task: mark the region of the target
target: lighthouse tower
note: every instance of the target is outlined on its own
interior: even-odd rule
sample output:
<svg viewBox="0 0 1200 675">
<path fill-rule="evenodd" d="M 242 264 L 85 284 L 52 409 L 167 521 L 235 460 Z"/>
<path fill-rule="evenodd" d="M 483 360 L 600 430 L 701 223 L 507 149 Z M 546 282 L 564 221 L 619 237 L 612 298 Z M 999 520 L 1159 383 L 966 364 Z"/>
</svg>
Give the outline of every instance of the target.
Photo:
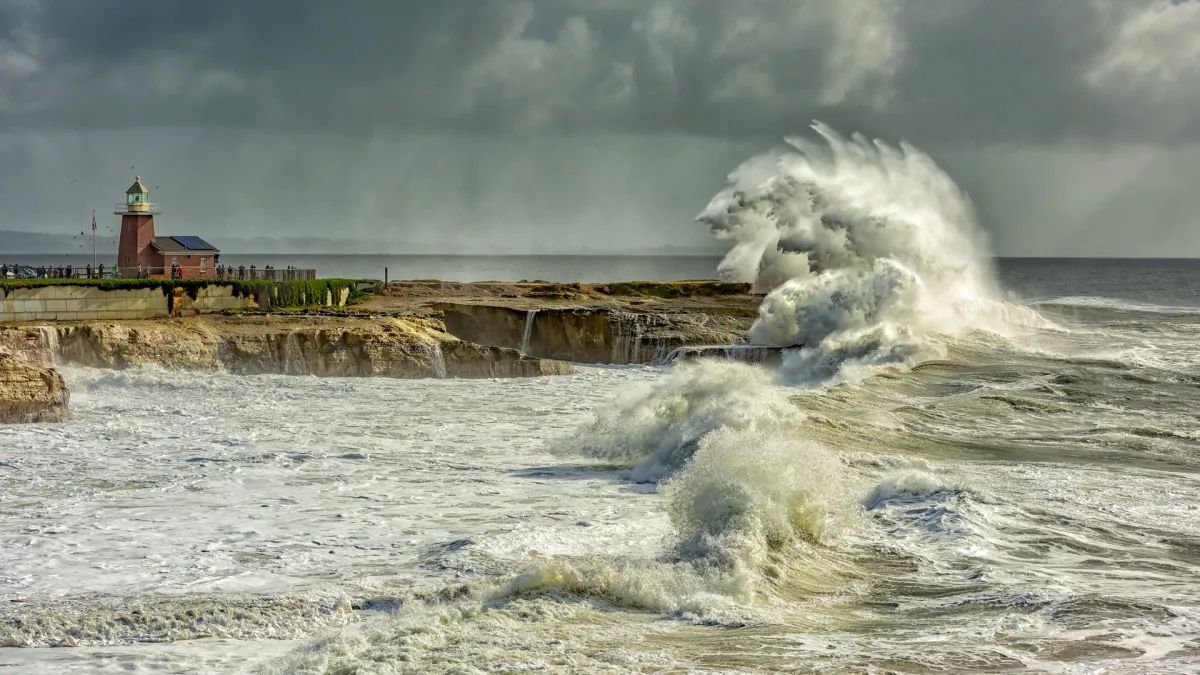
<svg viewBox="0 0 1200 675">
<path fill-rule="evenodd" d="M 118 204 L 114 213 L 122 217 L 118 253 L 118 265 L 125 274 L 140 267 L 151 268 L 159 263 L 159 257 L 151 247 L 154 237 L 154 216 L 160 213 L 149 200 L 149 190 L 137 175 L 134 183 L 126 192 L 125 204 Z"/>
</svg>

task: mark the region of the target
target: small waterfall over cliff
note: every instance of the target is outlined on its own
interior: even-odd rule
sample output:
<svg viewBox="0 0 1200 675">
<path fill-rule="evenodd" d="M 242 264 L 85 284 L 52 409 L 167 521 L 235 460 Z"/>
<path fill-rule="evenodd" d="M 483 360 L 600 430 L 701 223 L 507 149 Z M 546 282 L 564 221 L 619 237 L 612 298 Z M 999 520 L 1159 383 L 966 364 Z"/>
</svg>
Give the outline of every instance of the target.
<svg viewBox="0 0 1200 675">
<path fill-rule="evenodd" d="M 613 327 L 611 363 L 654 363 L 662 359 L 671 347 L 673 340 L 671 336 L 659 334 L 649 334 L 654 328 L 663 329 L 670 325 L 662 316 L 634 313 L 613 313 L 611 316 Z M 679 344 L 676 338 L 673 344 Z"/>
<path fill-rule="evenodd" d="M 761 364 L 778 364 L 782 357 L 783 350 L 778 347 L 759 345 L 695 345 L 680 347 L 673 350 L 657 363 L 663 365 L 700 358 L 714 358 Z"/>
<path fill-rule="evenodd" d="M 59 335 L 57 329 L 53 326 L 36 326 L 33 329 L 37 337 L 36 342 L 43 364 L 47 366 L 57 366 L 60 348 Z"/>
<path fill-rule="evenodd" d="M 536 308 L 531 310 L 527 310 L 525 320 L 522 340 L 520 348 L 521 353 L 528 355 L 534 322 L 538 311 Z"/>
<path fill-rule="evenodd" d="M 301 375 L 310 372 L 304 350 L 296 331 L 286 333 L 284 337 L 280 352 L 281 370 L 283 374 L 292 375 Z"/>
<path fill-rule="evenodd" d="M 430 377 L 441 379 L 446 379 L 448 376 L 446 362 L 440 343 L 433 341 L 428 341 L 422 343 L 430 368 Z"/>
</svg>

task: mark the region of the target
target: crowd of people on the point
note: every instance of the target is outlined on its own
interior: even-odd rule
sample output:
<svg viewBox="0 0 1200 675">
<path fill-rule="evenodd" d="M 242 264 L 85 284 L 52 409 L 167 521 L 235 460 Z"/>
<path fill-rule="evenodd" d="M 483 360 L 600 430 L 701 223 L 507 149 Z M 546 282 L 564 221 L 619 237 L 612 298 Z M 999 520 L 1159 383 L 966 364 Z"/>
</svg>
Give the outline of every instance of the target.
<svg viewBox="0 0 1200 675">
<path fill-rule="evenodd" d="M 258 268 L 253 264 L 248 267 L 244 265 L 236 267 L 229 265 L 218 265 L 215 270 L 217 278 L 230 279 L 244 279 L 256 277 Z M 273 269 L 269 265 L 263 269 Z"/>
<path fill-rule="evenodd" d="M 90 264 L 79 267 L 70 265 L 54 266 L 37 266 L 0 264 L 0 279 L 59 279 L 78 278 L 85 279 L 118 278 L 123 276 L 121 270 L 115 265 L 107 267 L 101 263 L 95 267 Z M 269 265 L 260 268 L 253 264 L 248 266 L 217 265 L 213 270 L 215 277 L 220 279 L 291 278 L 290 272 L 298 272 L 301 268 L 292 265 L 286 266 L 286 274 L 279 274 L 280 270 Z M 157 273 L 163 273 L 162 267 L 157 270 L 140 266 L 131 272 L 135 278 L 148 278 Z M 183 278 L 183 268 L 174 262 L 166 272 L 173 278 Z"/>
<path fill-rule="evenodd" d="M 215 274 L 217 278 L 226 279 L 252 279 L 256 278 L 273 279 L 280 276 L 278 269 L 268 264 L 261 268 L 253 264 L 248 266 L 240 265 L 236 267 L 229 265 L 219 265 L 215 267 Z M 284 269 L 288 271 L 299 270 L 296 266 L 289 265 Z"/>
<path fill-rule="evenodd" d="M 38 279 L 101 278 L 108 276 L 118 276 L 116 266 L 106 269 L 102 263 L 94 267 L 90 264 L 78 267 L 71 265 L 41 265 L 37 266 L 9 264 L 0 264 L 0 279 L 27 279 L 34 278 Z"/>
</svg>

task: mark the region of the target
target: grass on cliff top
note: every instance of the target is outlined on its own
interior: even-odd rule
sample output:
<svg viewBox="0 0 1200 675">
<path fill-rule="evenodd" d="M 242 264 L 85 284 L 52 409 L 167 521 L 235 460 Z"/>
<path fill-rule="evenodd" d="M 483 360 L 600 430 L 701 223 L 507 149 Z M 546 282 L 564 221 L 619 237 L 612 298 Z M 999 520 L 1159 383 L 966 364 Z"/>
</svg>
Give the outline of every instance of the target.
<svg viewBox="0 0 1200 675">
<path fill-rule="evenodd" d="M 273 281 L 260 279 L 242 280 L 165 279 L 118 278 L 110 279 L 0 279 L 0 297 L 6 296 L 9 289 L 37 288 L 53 286 L 80 286 L 93 287 L 105 291 L 116 290 L 159 289 L 168 296 L 176 288 L 181 288 L 194 299 L 200 289 L 210 286 L 226 286 L 234 288 L 234 294 L 241 297 L 270 295 L 274 306 L 296 306 L 322 304 L 328 291 L 336 297 L 344 289 L 350 289 L 349 301 L 353 302 L 364 298 L 370 292 L 359 290 L 360 281 L 355 279 L 327 278 L 312 280 L 284 281 Z"/>
<path fill-rule="evenodd" d="M 596 292 L 612 296 L 644 296 L 670 299 L 684 297 L 711 297 L 748 294 L 752 286 L 747 283 L 725 282 L 710 280 L 681 280 L 669 282 L 637 281 L 597 284 L 592 287 Z"/>
</svg>

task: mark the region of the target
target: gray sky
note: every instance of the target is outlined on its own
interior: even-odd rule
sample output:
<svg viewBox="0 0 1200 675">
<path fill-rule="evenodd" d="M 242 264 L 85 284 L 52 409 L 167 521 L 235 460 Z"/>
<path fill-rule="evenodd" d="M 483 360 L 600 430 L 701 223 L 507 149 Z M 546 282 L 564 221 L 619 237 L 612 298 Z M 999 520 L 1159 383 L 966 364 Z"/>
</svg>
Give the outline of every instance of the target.
<svg viewBox="0 0 1200 675">
<path fill-rule="evenodd" d="M 443 244 L 448 252 L 604 250 L 709 245 L 704 228 L 691 221 L 737 163 L 818 118 L 846 132 L 911 141 L 934 156 L 976 201 L 997 253 L 1011 255 L 1200 255 L 1200 2 L 933 0 L 432 0 L 428 1 L 190 0 L 0 0 L 0 229 L 70 233 L 87 224 L 93 207 L 106 219 L 135 173 L 143 175 L 164 210 L 159 229 L 210 236 L 327 236 L 383 240 L 399 253 L 410 242 Z"/>
</svg>

